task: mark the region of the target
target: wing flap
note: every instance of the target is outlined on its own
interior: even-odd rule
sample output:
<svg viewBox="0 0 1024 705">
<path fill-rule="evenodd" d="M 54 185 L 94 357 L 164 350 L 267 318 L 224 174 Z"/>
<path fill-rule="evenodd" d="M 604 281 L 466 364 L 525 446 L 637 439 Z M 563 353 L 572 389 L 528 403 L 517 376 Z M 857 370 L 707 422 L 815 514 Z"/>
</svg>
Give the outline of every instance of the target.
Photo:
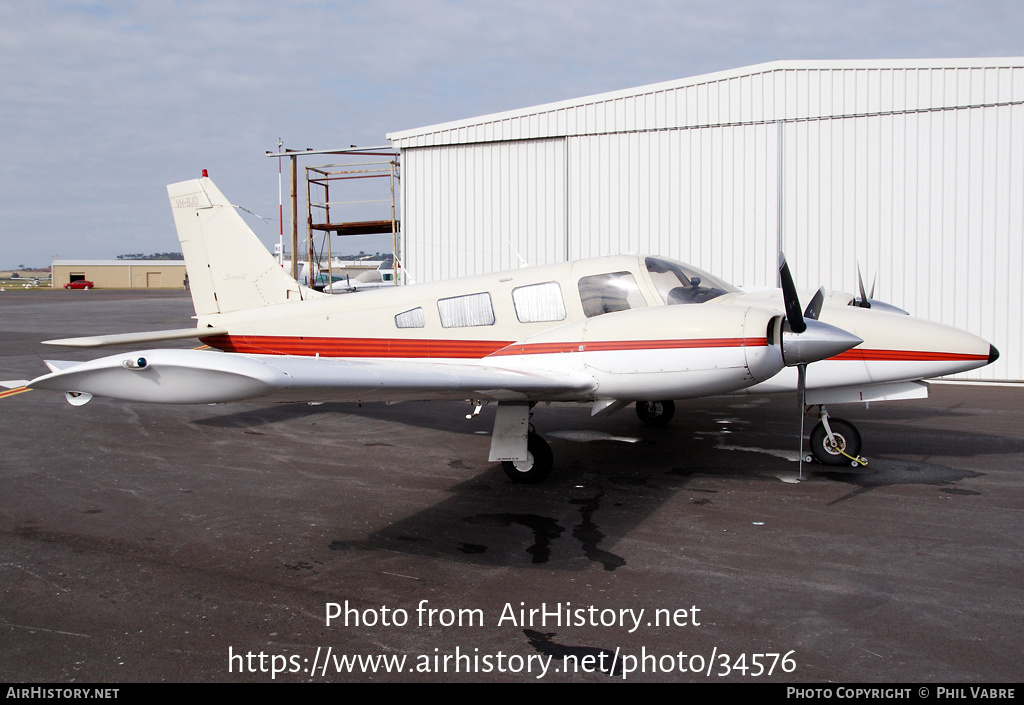
<svg viewBox="0 0 1024 705">
<path fill-rule="evenodd" d="M 592 390 L 593 378 L 511 370 L 483 361 L 478 363 L 404 360 L 370 360 L 359 358 L 326 358 L 255 356 L 287 373 L 293 382 L 288 395 L 300 400 L 348 400 L 352 401 L 458 399 L 476 398 L 502 401 L 557 398 L 561 396 L 574 397 Z"/>
</svg>

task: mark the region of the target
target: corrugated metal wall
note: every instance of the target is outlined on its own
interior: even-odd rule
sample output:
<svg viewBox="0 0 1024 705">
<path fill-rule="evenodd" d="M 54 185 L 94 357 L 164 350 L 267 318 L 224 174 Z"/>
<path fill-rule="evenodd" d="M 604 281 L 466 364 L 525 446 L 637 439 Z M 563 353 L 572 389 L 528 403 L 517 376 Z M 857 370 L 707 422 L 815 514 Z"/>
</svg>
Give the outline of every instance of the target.
<svg viewBox="0 0 1024 705">
<path fill-rule="evenodd" d="M 431 281 L 520 267 L 519 255 L 530 264 L 562 261 L 565 257 L 565 148 L 563 139 L 468 145 L 452 145 L 429 150 L 407 150 L 403 152 L 402 203 L 405 265 L 415 281 Z"/>
<path fill-rule="evenodd" d="M 996 364 L 966 375 L 976 379 L 1024 379 L 1024 331 L 1022 327 L 1024 246 L 1024 106 L 1013 105 L 795 123 L 784 125 L 783 251 L 798 265 L 800 284 L 813 285 L 812 275 L 831 288 L 853 291 L 856 286 L 855 265 L 864 270 L 867 286 L 877 274 L 876 297 L 893 303 L 917 315 L 972 331 L 993 342 L 1004 353 Z"/>
<path fill-rule="evenodd" d="M 777 167 L 775 127 L 765 124 L 730 127 L 575 137 L 569 139 L 569 255 L 571 259 L 629 252 L 658 254 L 690 262 L 733 281 L 757 283 L 773 282 L 775 263 Z"/>
<path fill-rule="evenodd" d="M 414 277 L 424 281 L 517 267 L 519 254 L 532 265 L 620 252 L 652 252 L 684 260 L 743 285 L 775 285 L 775 254 L 780 247 L 787 253 L 800 286 L 855 290 L 858 264 L 868 283 L 877 274 L 876 295 L 918 315 L 970 330 L 992 341 L 1004 353 L 997 363 L 967 376 L 979 379 L 1024 379 L 1024 288 L 1024 59 L 929 62 L 783 62 L 390 135 L 403 152 L 403 222 L 407 263 Z"/>
</svg>

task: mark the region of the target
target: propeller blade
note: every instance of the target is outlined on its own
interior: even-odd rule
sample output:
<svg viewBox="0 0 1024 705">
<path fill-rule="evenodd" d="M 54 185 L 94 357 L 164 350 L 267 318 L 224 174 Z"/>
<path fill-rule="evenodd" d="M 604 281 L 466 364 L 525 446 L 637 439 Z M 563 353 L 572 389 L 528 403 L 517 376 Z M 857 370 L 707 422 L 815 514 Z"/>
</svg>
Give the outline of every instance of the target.
<svg viewBox="0 0 1024 705">
<path fill-rule="evenodd" d="M 792 331 L 796 333 L 801 333 L 805 331 L 806 327 L 797 291 L 784 254 L 780 252 L 779 261 L 779 274 L 787 320 Z"/>
<path fill-rule="evenodd" d="M 821 287 L 812 298 L 804 312 L 804 317 L 808 319 L 817 320 L 819 317 L 824 300 L 825 288 Z"/>
<path fill-rule="evenodd" d="M 877 279 L 877 271 L 873 278 L 871 288 L 869 294 L 869 299 L 873 299 L 875 294 L 875 286 Z"/>
<path fill-rule="evenodd" d="M 871 308 L 869 297 L 866 292 L 860 269 L 858 263 L 857 268 L 857 273 L 860 295 L 860 299 L 857 305 L 863 308 Z"/>
</svg>

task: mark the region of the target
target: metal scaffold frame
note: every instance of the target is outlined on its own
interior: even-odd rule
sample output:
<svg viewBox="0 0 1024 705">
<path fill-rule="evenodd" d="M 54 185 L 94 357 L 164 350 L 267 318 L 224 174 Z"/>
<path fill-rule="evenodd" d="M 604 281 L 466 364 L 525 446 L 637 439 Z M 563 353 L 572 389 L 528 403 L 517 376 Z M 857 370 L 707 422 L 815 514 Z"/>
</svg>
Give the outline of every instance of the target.
<svg viewBox="0 0 1024 705">
<path fill-rule="evenodd" d="M 316 261 L 314 232 L 325 232 L 329 282 L 331 277 L 331 261 L 330 232 L 342 236 L 392 234 L 392 252 L 395 270 L 394 284 L 398 285 L 400 280 L 399 269 L 401 259 L 400 222 L 397 216 L 395 182 L 400 179 L 399 152 L 384 153 L 374 152 L 348 152 L 346 156 L 376 157 L 369 161 L 361 161 L 306 167 L 307 230 L 309 250 L 309 262 Z M 331 185 L 335 184 L 335 193 L 352 180 L 388 179 L 390 197 L 381 199 L 331 200 Z M 370 220 L 332 220 L 331 208 L 338 212 L 339 207 L 374 204 L 390 204 L 390 218 Z"/>
<path fill-rule="evenodd" d="M 325 165 L 306 168 L 307 236 L 309 263 L 316 261 L 313 232 L 324 232 L 327 241 L 328 263 L 328 277 L 330 277 L 330 233 L 335 232 L 338 236 L 381 234 L 391 233 L 394 265 L 394 281 L 397 286 L 401 280 L 401 223 L 397 213 L 395 181 L 400 179 L 400 152 L 389 146 L 362 147 L 322 150 L 299 150 L 285 149 L 279 141 L 277 152 L 266 151 L 266 156 L 280 159 L 286 157 L 290 160 L 291 208 L 291 276 L 298 278 L 297 256 L 298 248 L 298 207 L 297 160 L 298 156 L 331 155 L 370 158 L 374 161 Z M 331 201 L 329 187 L 331 181 L 344 181 L 367 178 L 388 178 L 390 190 L 390 198 L 359 201 Z M 390 203 L 390 219 L 331 222 L 330 207 L 361 203 Z M 322 188 L 324 199 L 312 202 L 313 188 Z M 313 213 L 323 214 L 323 222 L 314 222 Z"/>
</svg>

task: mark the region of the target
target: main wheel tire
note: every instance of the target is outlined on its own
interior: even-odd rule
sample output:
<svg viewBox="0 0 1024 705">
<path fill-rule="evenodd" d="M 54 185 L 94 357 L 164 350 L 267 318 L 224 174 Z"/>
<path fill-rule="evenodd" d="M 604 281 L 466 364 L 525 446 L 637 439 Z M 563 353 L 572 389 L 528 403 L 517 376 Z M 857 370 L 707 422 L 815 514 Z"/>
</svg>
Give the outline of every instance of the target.
<svg viewBox="0 0 1024 705">
<path fill-rule="evenodd" d="M 663 426 L 669 423 L 673 417 L 675 412 L 675 405 L 673 400 L 664 400 L 662 401 L 637 401 L 635 405 L 636 414 L 643 424 L 648 426 L 655 427 Z"/>
<path fill-rule="evenodd" d="M 527 441 L 527 459 L 523 461 L 502 461 L 502 467 L 506 474 L 513 482 L 527 484 L 541 483 L 551 472 L 553 465 L 553 454 L 547 442 L 540 436 L 534 433 L 529 433 Z"/>
<path fill-rule="evenodd" d="M 819 462 L 826 465 L 837 466 L 847 464 L 858 457 L 861 449 L 861 437 L 855 426 L 844 420 L 836 418 L 829 418 L 829 424 L 835 441 L 834 445 L 830 443 L 823 423 L 819 422 L 811 432 L 810 440 L 812 453 Z"/>
</svg>

